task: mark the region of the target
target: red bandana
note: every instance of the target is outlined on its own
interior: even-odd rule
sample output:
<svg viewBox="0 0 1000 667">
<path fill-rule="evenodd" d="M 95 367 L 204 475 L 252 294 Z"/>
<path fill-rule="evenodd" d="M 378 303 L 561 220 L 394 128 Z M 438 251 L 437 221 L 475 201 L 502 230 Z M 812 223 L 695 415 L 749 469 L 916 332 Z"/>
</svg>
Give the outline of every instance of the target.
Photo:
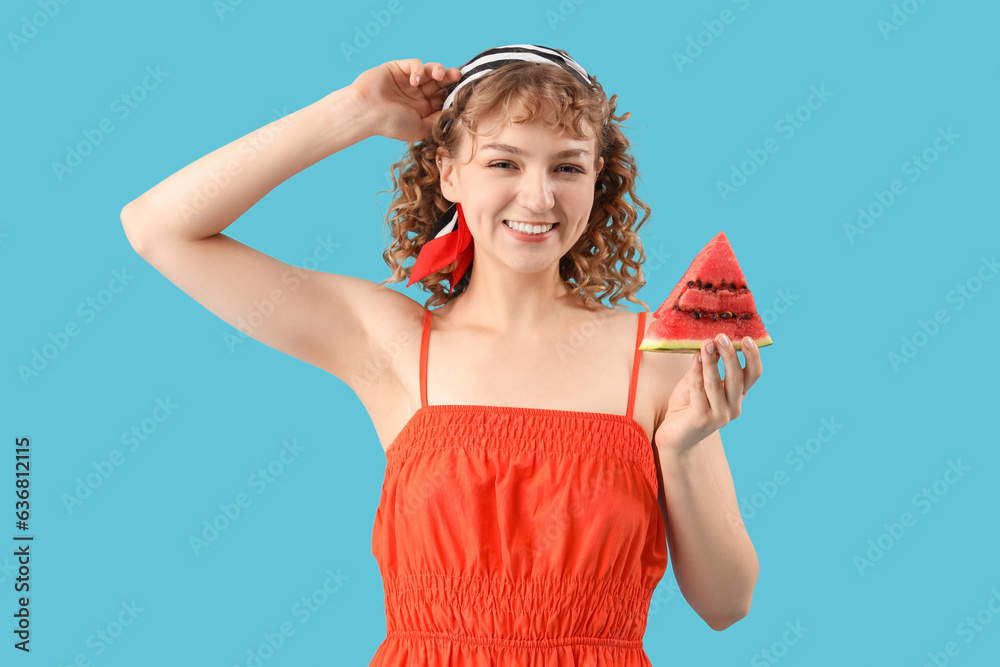
<svg viewBox="0 0 1000 667">
<path fill-rule="evenodd" d="M 467 226 L 461 207 L 458 203 L 454 203 L 441 215 L 428 236 L 429 240 L 424 243 L 411 270 L 410 277 L 407 287 L 426 276 L 442 269 L 458 259 L 458 263 L 450 276 L 449 292 L 453 292 L 456 284 L 462 278 L 472 261 L 474 252 L 473 240 Z"/>
</svg>

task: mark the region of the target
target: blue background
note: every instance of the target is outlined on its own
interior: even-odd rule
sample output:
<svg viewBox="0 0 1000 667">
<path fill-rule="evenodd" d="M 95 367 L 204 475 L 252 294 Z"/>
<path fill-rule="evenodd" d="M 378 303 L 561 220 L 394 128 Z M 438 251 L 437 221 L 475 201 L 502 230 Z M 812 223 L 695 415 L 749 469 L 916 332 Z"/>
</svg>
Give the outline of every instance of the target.
<svg viewBox="0 0 1000 667">
<path fill-rule="evenodd" d="M 761 569 L 750 615 L 722 633 L 714 632 L 687 606 L 669 569 L 654 597 L 644 644 L 654 665 L 765 665 L 764 649 L 785 665 L 922 665 L 952 641 L 955 665 L 996 665 L 1000 647 L 999 580 L 996 500 L 997 312 L 1000 283 L 990 265 L 1000 249 L 997 202 L 999 6 L 990 2 L 750 1 L 426 3 L 409 1 L 353 55 L 343 50 L 388 3 L 249 2 L 71 3 L 15 1 L 3 5 L 4 214 L 0 220 L 0 270 L 4 284 L 2 341 L 3 539 L 0 574 L 1 664 L 69 665 L 81 654 L 94 665 L 238 665 L 285 621 L 296 630 L 265 665 L 367 665 L 385 632 L 382 584 L 369 542 L 386 460 L 362 404 L 339 379 L 239 334 L 169 282 L 131 249 L 118 219 L 122 206 L 192 161 L 353 81 L 360 72 L 389 60 L 411 57 L 458 66 L 489 45 L 535 43 L 565 48 L 620 99 L 652 216 L 641 232 L 648 260 L 641 297 L 655 310 L 708 239 L 726 230 L 776 344 L 763 350 L 765 373 L 722 436 Z M 286 181 L 225 232 L 285 262 L 300 265 L 328 235 L 340 248 L 317 268 L 379 282 L 389 276 L 381 257 L 389 168 L 405 145 L 379 137 L 348 148 Z M 13 650 L 13 441 L 23 435 L 32 439 L 31 656 Z M 197 556 L 187 540 L 242 492 L 253 502 Z M 295 441 L 303 450 L 259 495 L 247 478 L 277 457 L 284 441 Z M 117 449 L 124 461 L 82 502 L 67 508 L 65 497 Z M 80 328 L 35 376 L 18 371 L 71 321 Z M 114 126 L 68 174 L 53 170 L 104 118 Z M 98 313 L 77 308 L 107 288 L 115 270 L 134 276 Z M 125 117 L 115 100 L 141 84 L 148 68 L 165 73 Z M 341 586 L 305 620 L 295 604 L 322 587 L 330 571 Z M 110 645 L 95 640 L 132 601 L 143 610 Z M 143 421 L 156 428 L 131 452 L 120 438 Z M 778 148 L 763 165 L 742 164 L 771 137 Z M 881 211 L 874 205 L 897 178 L 906 191 Z M 735 169 L 753 173 L 724 196 L 718 187 Z M 151 421 L 158 399 L 178 406 L 162 424 Z M 881 214 L 854 232 L 859 206 Z M 792 134 L 776 122 L 796 112 L 803 120 Z M 813 86 L 831 95 L 807 107 Z M 928 165 L 917 173 L 911 160 L 927 151 Z M 945 474 L 950 462 L 969 468 L 959 477 Z M 979 631 L 959 625 L 979 612 Z M 423 303 L 425 292 L 392 285 Z M 798 638 L 785 630 L 798 622 L 807 631 Z M 788 453 L 813 446 L 809 461 Z"/>
</svg>

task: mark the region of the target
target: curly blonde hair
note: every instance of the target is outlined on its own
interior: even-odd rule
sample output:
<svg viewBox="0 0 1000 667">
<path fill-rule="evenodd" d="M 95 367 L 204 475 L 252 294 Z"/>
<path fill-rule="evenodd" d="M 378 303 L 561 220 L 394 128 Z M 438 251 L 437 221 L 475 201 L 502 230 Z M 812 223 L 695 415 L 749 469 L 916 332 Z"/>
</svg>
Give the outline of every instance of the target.
<svg viewBox="0 0 1000 667">
<path fill-rule="evenodd" d="M 451 107 L 440 114 L 430 136 L 419 142 L 408 142 L 406 154 L 392 166 L 391 174 L 395 196 L 385 218 L 394 242 L 382 255 L 393 276 L 379 284 L 383 285 L 408 279 L 412 267 L 402 267 L 403 262 L 416 257 L 437 219 L 452 204 L 442 196 L 436 162 L 437 147 L 443 147 L 448 154 L 456 156 L 464 133 L 474 133 L 482 120 L 499 115 L 500 122 L 526 123 L 543 116 L 544 126 L 566 132 L 575 139 L 584 139 L 584 121 L 598 131 L 599 155 L 606 161 L 595 183 L 595 198 L 588 224 L 577 243 L 559 260 L 559 273 L 583 307 L 590 311 L 606 295 L 613 305 L 623 298 L 649 309 L 647 304 L 633 296 L 645 283 L 640 266 L 646 257 L 637 231 L 648 218 L 651 210 L 633 191 L 639 172 L 619 123 L 630 118 L 630 113 L 615 115 L 617 94 L 608 99 L 601 85 L 592 78 L 591 90 L 559 66 L 529 62 L 507 64 L 460 88 Z M 456 266 L 457 261 L 419 281 L 431 294 L 424 306 L 432 307 L 451 301 L 464 292 L 472 275 L 471 265 L 449 294 L 442 283 Z M 637 218 L 637 208 L 643 211 L 642 219 Z"/>
</svg>

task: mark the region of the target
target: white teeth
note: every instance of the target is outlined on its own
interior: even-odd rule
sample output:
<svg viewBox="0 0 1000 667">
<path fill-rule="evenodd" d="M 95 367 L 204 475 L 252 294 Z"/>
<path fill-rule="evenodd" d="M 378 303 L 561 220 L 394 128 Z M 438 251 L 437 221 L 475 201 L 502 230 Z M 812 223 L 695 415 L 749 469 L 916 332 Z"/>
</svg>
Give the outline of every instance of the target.
<svg viewBox="0 0 1000 667">
<path fill-rule="evenodd" d="M 549 231 L 554 225 L 552 224 L 540 226 L 524 224 L 526 223 L 514 222 L 505 220 L 504 224 L 513 229 L 529 234 L 540 234 Z"/>
</svg>

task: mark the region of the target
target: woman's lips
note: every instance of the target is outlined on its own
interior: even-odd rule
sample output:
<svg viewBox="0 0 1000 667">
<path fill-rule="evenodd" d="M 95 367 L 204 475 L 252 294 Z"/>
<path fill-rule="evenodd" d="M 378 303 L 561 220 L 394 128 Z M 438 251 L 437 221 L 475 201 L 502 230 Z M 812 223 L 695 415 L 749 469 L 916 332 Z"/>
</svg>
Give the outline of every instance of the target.
<svg viewBox="0 0 1000 667">
<path fill-rule="evenodd" d="M 514 229 L 503 223 L 504 228 L 508 230 L 513 236 L 517 240 L 529 242 L 537 242 L 542 241 L 550 237 L 557 228 L 559 223 L 542 223 L 545 224 L 552 224 L 552 228 L 543 233 L 529 234 Z"/>
</svg>

